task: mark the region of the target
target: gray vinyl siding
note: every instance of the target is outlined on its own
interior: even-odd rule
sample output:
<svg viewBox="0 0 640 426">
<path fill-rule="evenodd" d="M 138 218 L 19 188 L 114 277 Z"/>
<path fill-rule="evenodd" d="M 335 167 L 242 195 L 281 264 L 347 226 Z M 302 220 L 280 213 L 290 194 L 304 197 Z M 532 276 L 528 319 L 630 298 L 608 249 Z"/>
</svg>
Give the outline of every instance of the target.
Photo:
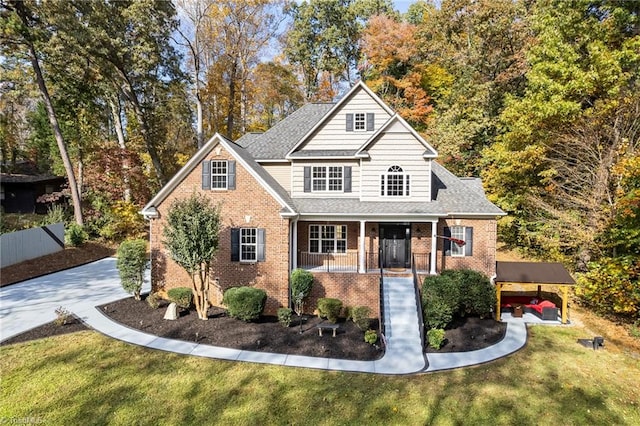
<svg viewBox="0 0 640 426">
<path fill-rule="evenodd" d="M 292 164 L 292 186 L 291 197 L 311 198 L 344 197 L 349 198 L 358 197 L 360 181 L 359 163 L 357 160 L 349 161 L 297 161 Z M 351 192 L 337 192 L 332 191 L 320 192 L 304 192 L 304 166 L 351 166 L 351 177 L 352 183 Z M 343 178 L 344 180 L 344 171 Z M 344 182 L 343 187 L 344 190 Z"/>
<path fill-rule="evenodd" d="M 300 150 L 356 150 L 362 146 L 373 134 L 378 129 L 390 118 L 389 114 L 363 90 L 360 90 L 347 102 L 320 128 L 313 134 L 309 140 Z M 374 124 L 373 131 L 346 131 L 346 115 L 355 113 L 374 113 Z"/>
<path fill-rule="evenodd" d="M 287 162 L 285 163 L 262 163 L 263 168 L 288 192 L 291 193 L 291 164 Z"/>
<path fill-rule="evenodd" d="M 383 134 L 369 149 L 370 161 L 363 161 L 361 173 L 361 201 L 431 201 L 431 163 L 429 159 L 422 158 L 426 148 L 411 134 L 406 132 L 391 132 Z M 395 165 L 402 167 L 404 173 L 410 175 L 410 195 L 406 197 L 381 197 L 380 192 L 381 187 L 380 182 L 381 175 L 386 174 L 389 167 Z"/>
</svg>

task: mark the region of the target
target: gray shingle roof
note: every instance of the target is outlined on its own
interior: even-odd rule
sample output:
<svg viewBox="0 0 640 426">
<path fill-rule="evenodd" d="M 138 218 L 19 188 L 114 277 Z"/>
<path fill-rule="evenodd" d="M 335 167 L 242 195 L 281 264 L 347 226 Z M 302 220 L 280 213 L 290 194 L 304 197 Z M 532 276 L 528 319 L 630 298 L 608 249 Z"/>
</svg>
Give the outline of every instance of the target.
<svg viewBox="0 0 640 426">
<path fill-rule="evenodd" d="M 325 115 L 335 104 L 330 103 L 310 103 L 302 107 L 281 121 L 264 133 L 260 135 L 253 134 L 245 140 L 246 135 L 238 140 L 238 144 L 245 148 L 256 160 L 261 160 L 284 159 L 286 155 Z"/>
<path fill-rule="evenodd" d="M 304 150 L 302 151 L 297 151 L 289 155 L 293 158 L 302 158 L 325 157 L 352 157 L 356 155 L 357 150 Z"/>
</svg>

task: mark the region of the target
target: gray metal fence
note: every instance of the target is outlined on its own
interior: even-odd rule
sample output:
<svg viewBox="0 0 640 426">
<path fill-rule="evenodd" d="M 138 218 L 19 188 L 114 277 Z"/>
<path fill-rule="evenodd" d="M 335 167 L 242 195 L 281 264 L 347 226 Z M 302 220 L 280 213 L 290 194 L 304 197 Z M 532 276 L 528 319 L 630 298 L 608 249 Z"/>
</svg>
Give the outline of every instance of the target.
<svg viewBox="0 0 640 426">
<path fill-rule="evenodd" d="M 33 228 L 0 235 L 0 267 L 3 267 L 56 252 L 64 249 L 64 223 L 58 223 L 37 228 Z"/>
</svg>

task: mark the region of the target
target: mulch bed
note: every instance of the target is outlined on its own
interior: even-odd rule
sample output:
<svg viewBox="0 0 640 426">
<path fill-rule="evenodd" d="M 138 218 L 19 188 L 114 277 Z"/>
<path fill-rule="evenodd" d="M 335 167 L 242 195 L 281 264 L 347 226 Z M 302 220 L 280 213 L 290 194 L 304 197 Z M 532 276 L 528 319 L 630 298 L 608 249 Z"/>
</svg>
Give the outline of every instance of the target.
<svg viewBox="0 0 640 426">
<path fill-rule="evenodd" d="M 171 338 L 225 347 L 257 351 L 359 360 L 372 360 L 380 358 L 384 351 L 363 341 L 363 331 L 357 328 L 354 323 L 342 321 L 335 339 L 330 330 L 325 330 L 320 338 L 316 326 L 322 320 L 313 316 L 306 317 L 300 334 L 296 315 L 290 328 L 283 328 L 274 317 L 264 317 L 254 323 L 247 323 L 227 317 L 224 310 L 211 308 L 209 321 L 198 320 L 195 312 L 184 312 L 178 321 L 163 320 L 166 303 L 159 309 L 153 309 L 144 301 L 136 301 L 131 297 L 101 307 L 102 311 L 116 321 L 151 334 Z M 114 254 L 114 248 L 88 241 L 79 248 L 71 248 L 46 256 L 3 268 L 0 277 L 0 287 L 101 259 Z M 456 319 L 446 330 L 444 347 L 437 351 L 426 347 L 426 352 L 461 352 L 481 349 L 499 341 L 505 336 L 506 324 L 489 319 L 468 317 Z M 61 327 L 53 322 L 33 329 L 0 343 L 6 345 L 89 329 L 83 324 L 75 319 Z M 377 320 L 370 323 L 377 332 Z"/>
<path fill-rule="evenodd" d="M 504 338 L 506 332 L 507 324 L 502 322 L 498 322 L 491 318 L 465 317 L 455 317 L 445 330 L 445 340 L 443 345 L 438 351 L 428 346 L 428 341 L 424 342 L 426 346 L 425 351 L 429 353 L 440 353 L 463 352 L 482 349 L 497 343 Z"/>
<path fill-rule="evenodd" d="M 286 328 L 279 323 L 276 317 L 264 316 L 255 322 L 245 322 L 227 316 L 225 310 L 218 308 L 210 308 L 208 321 L 199 320 L 195 311 L 182 311 L 178 320 L 171 321 L 163 319 L 168 302 L 162 301 L 159 308 L 153 310 L 146 301 L 137 301 L 131 297 L 99 307 L 102 312 L 117 322 L 150 334 L 168 338 L 216 346 L 254 351 L 367 361 L 379 359 L 384 355 L 383 349 L 364 342 L 364 333 L 351 321 L 340 320 L 335 338 L 330 330 L 324 330 L 321 337 L 315 325 L 326 321 L 314 316 L 304 316 L 301 335 L 298 317 L 294 314 L 291 326 Z M 377 321 L 371 320 L 371 328 L 377 331 Z"/>
</svg>

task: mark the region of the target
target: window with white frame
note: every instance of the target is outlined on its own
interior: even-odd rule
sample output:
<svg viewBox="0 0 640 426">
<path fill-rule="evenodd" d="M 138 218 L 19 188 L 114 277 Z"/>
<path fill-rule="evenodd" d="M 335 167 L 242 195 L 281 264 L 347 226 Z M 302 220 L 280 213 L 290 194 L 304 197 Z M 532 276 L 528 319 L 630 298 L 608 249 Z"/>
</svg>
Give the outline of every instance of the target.
<svg viewBox="0 0 640 426">
<path fill-rule="evenodd" d="M 309 225 L 309 251 L 312 253 L 345 253 L 347 245 L 347 227 L 344 225 Z"/>
<path fill-rule="evenodd" d="M 250 261 L 252 262 L 257 260 L 257 228 L 240 228 L 240 261 Z"/>
<path fill-rule="evenodd" d="M 211 161 L 211 189 L 227 189 L 228 164 L 227 161 Z"/>
<path fill-rule="evenodd" d="M 364 113 L 355 113 L 354 116 L 354 130 L 357 131 L 365 131 L 366 129 L 366 114 Z"/>
<path fill-rule="evenodd" d="M 459 257 L 465 256 L 465 249 L 464 245 L 459 244 L 455 241 L 465 241 L 465 226 L 450 226 L 451 238 L 451 256 L 461 256 Z"/>
<path fill-rule="evenodd" d="M 312 185 L 313 191 L 343 191 L 343 166 L 314 166 L 312 169 Z"/>
<path fill-rule="evenodd" d="M 381 196 L 410 196 L 410 176 L 404 172 L 402 168 L 397 165 L 392 165 L 387 171 L 387 173 L 381 176 Z"/>
</svg>

